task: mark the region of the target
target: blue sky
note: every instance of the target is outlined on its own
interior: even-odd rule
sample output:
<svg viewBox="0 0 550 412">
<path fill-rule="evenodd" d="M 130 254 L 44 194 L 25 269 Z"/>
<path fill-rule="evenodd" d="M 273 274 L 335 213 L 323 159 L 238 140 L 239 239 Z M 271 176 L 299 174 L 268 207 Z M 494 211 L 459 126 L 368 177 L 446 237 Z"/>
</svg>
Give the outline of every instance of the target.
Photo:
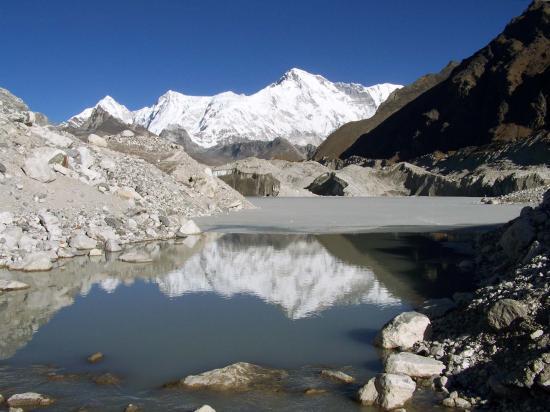
<svg viewBox="0 0 550 412">
<path fill-rule="evenodd" d="M 251 93 L 278 79 L 288 68 L 297 67 L 322 75 L 333 81 L 357 82 L 367 85 L 384 82 L 407 84 L 428 72 L 439 71 L 450 59 L 463 59 L 486 44 L 501 31 L 511 18 L 521 13 L 530 3 L 526 0 L 372 0 L 98 0 L 90 1 L 68 0 L 1 0 L 0 5 L 0 37 L 2 41 L 2 61 L 0 65 L 0 85 L 21 97 L 36 111 L 44 112 L 54 121 L 61 121 L 109 94 L 132 109 L 150 105 L 169 88 L 188 94 L 208 95 L 227 90 L 243 93 Z"/>
</svg>

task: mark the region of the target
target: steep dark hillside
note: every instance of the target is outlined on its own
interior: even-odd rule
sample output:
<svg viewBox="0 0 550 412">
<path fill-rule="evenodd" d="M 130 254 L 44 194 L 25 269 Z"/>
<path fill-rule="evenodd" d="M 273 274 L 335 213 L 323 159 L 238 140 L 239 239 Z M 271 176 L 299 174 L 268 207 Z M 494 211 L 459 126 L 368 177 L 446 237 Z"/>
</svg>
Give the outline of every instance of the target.
<svg viewBox="0 0 550 412">
<path fill-rule="evenodd" d="M 377 127 L 359 138 L 351 147 L 342 154 L 343 158 L 355 155 L 371 158 L 392 158 L 396 160 L 406 160 L 438 150 L 444 152 L 468 146 L 478 146 L 494 142 L 513 141 L 526 138 L 536 131 L 548 128 L 549 114 L 547 107 L 550 90 L 550 2 L 537 0 L 533 2 L 523 14 L 509 23 L 503 32 L 485 47 L 460 63 L 446 80 L 425 92 L 388 118 Z"/>
<path fill-rule="evenodd" d="M 352 145 L 360 136 L 372 130 L 394 113 L 426 91 L 448 78 L 452 70 L 457 66 L 458 62 L 450 62 L 441 72 L 433 74 L 428 74 L 421 77 L 411 84 L 396 90 L 382 103 L 373 116 L 367 119 L 347 123 L 342 126 L 330 134 L 319 147 L 315 153 L 313 159 L 318 161 L 324 158 L 333 159 L 340 157 L 342 153 Z"/>
</svg>

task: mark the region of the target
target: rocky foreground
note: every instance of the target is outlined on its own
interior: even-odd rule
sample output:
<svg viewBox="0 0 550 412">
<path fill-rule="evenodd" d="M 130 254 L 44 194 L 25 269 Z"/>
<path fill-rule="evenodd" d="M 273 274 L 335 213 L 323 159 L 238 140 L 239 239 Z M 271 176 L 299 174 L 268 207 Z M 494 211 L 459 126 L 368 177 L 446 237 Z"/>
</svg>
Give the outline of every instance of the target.
<svg viewBox="0 0 550 412">
<path fill-rule="evenodd" d="M 471 294 L 456 294 L 452 298 L 429 302 L 417 312 L 409 312 L 398 315 L 381 330 L 375 343 L 386 350 L 383 373 L 371 379 L 359 392 L 359 400 L 366 405 L 377 405 L 386 410 L 402 407 L 411 399 L 418 386 L 431 386 L 443 395 L 442 405 L 463 410 L 480 409 L 511 411 L 546 411 L 550 400 L 550 211 L 550 191 L 547 191 L 542 202 L 537 208 L 525 207 L 519 217 L 495 231 L 485 234 L 479 239 L 478 254 L 475 264 L 478 276 L 478 289 Z"/>
<path fill-rule="evenodd" d="M 210 169 L 194 161 L 177 145 L 171 144 L 161 139 L 144 141 L 129 130 L 110 136 L 101 137 L 93 134 L 78 137 L 49 125 L 44 115 L 30 111 L 23 101 L 4 89 L 0 89 L 0 250 L 0 267 L 6 266 L 13 270 L 35 271 L 51 269 L 53 260 L 84 254 L 100 254 L 119 251 L 123 244 L 145 240 L 166 239 L 195 233 L 201 230 L 188 219 L 193 217 L 252 207 L 242 196 L 214 176 Z"/>
</svg>

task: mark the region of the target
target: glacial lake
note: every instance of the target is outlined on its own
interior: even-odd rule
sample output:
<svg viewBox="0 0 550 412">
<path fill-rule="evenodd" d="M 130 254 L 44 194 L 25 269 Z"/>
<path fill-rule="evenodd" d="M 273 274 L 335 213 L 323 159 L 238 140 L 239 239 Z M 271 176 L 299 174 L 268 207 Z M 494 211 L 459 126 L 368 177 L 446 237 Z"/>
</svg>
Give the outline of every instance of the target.
<svg viewBox="0 0 550 412">
<path fill-rule="evenodd" d="M 47 410 L 122 411 L 128 403 L 138 404 L 144 411 L 194 410 L 206 402 L 219 411 L 322 410 L 370 410 L 354 401 L 355 392 L 368 378 L 381 371 L 380 351 L 371 345 L 373 338 L 382 325 L 397 314 L 421 304 L 425 299 L 445 297 L 470 287 L 469 274 L 458 271 L 457 264 L 471 253 L 468 241 L 473 233 L 462 230 L 442 233 L 380 233 L 329 235 L 208 234 L 179 241 L 139 245 L 154 256 L 153 264 L 129 264 L 118 261 L 116 255 L 94 258 L 86 257 L 62 261 L 61 266 L 49 272 L 30 274 L 0 271 L 0 277 L 18 279 L 32 286 L 28 290 L 0 294 L 0 394 L 6 395 L 24 391 L 37 391 L 54 397 L 57 403 Z M 238 361 L 245 361 L 288 370 L 289 377 L 280 390 L 225 393 L 161 387 L 166 383 Z M 318 372 L 323 368 L 340 369 L 357 378 L 357 384 L 345 385 L 321 378 Z M 93 383 L 92 378 L 107 371 L 121 378 L 120 385 L 102 386 Z M 86 356 L 98 351 L 105 353 L 105 360 L 96 364 L 87 364 Z M 325 388 L 327 393 L 313 396 L 303 394 L 307 388 Z M 419 391 L 417 402 L 422 405 L 424 394 Z"/>
</svg>

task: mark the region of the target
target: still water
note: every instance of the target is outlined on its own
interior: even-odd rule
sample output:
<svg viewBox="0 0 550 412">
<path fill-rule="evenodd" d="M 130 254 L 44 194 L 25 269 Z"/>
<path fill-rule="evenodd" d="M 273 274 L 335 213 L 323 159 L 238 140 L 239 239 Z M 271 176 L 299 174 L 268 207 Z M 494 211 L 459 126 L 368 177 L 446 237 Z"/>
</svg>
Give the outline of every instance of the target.
<svg viewBox="0 0 550 412">
<path fill-rule="evenodd" d="M 459 233 L 313 235 L 213 234 L 172 242 L 139 245 L 154 256 L 154 263 L 128 264 L 117 261 L 115 256 L 69 260 L 51 272 L 32 274 L 1 272 L 0 277 L 17 279 L 32 285 L 29 290 L 0 294 L 0 393 L 5 394 L 29 390 L 45 393 L 58 399 L 51 410 L 70 411 L 83 407 L 87 410 L 119 411 L 130 402 L 149 410 L 193 410 L 205 402 L 219 410 L 364 410 L 352 399 L 359 385 L 381 370 L 380 352 L 370 344 L 379 328 L 392 317 L 421 303 L 426 299 L 446 296 L 469 287 L 468 275 L 457 270 L 457 263 L 467 255 L 469 233 Z M 235 394 L 161 388 L 164 384 L 192 374 L 227 365 L 239 360 L 289 370 L 290 376 L 283 390 L 275 392 L 257 391 Z M 341 385 L 322 379 L 318 371 L 324 367 L 341 369 L 357 378 L 358 385 Z M 105 371 L 121 377 L 120 385 L 98 386 L 90 380 Z M 90 366 L 85 357 L 98 351 L 105 354 L 104 361 Z M 304 390 L 312 387 L 329 389 L 327 394 L 306 397 Z"/>
</svg>

